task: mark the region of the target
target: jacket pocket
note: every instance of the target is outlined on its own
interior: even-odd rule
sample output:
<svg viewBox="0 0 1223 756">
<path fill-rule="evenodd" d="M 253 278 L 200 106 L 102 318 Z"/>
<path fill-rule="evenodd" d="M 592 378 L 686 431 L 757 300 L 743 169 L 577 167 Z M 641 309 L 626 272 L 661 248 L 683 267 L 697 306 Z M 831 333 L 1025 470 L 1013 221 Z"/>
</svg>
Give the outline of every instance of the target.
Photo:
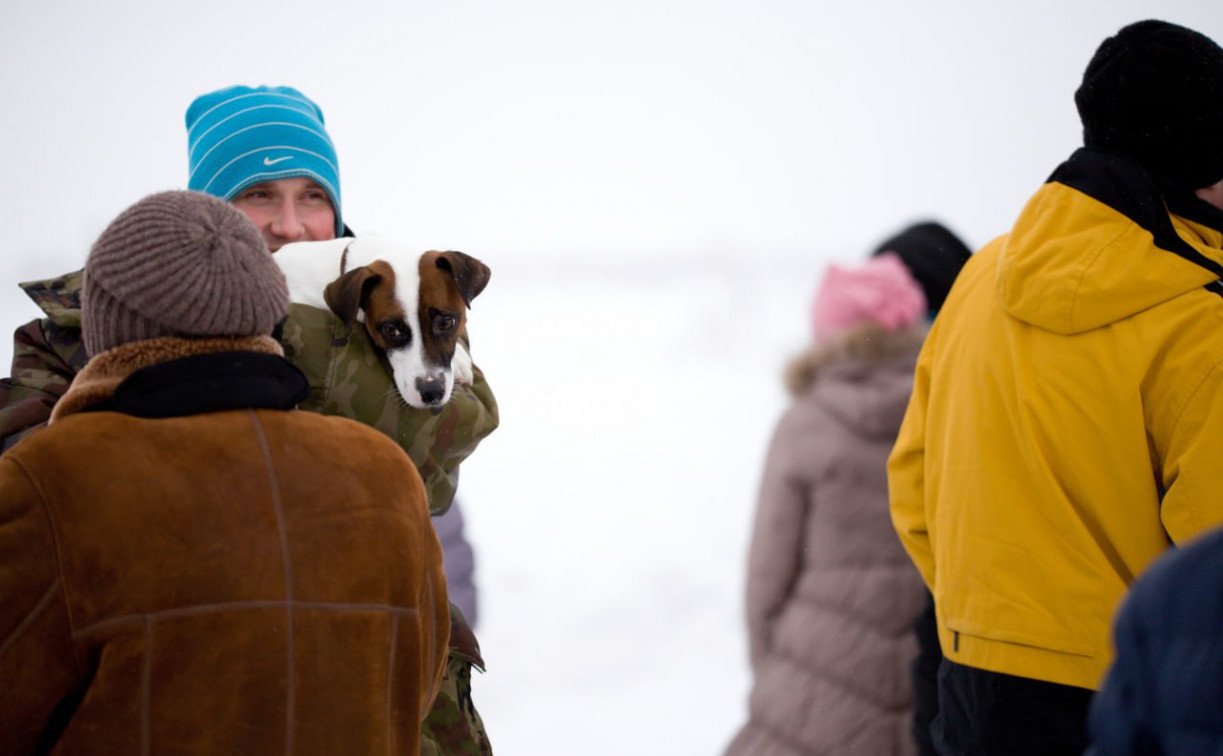
<svg viewBox="0 0 1223 756">
<path fill-rule="evenodd" d="M 948 629 L 952 634 L 952 653 L 958 653 L 962 635 L 966 639 L 977 639 L 988 642 L 1008 644 L 1088 658 L 1096 657 L 1098 651 L 1091 642 L 1085 639 L 1073 637 L 1073 633 L 1062 634 L 1045 631 L 1020 629 L 1003 625 L 989 626 L 963 621 L 948 621 Z"/>
</svg>

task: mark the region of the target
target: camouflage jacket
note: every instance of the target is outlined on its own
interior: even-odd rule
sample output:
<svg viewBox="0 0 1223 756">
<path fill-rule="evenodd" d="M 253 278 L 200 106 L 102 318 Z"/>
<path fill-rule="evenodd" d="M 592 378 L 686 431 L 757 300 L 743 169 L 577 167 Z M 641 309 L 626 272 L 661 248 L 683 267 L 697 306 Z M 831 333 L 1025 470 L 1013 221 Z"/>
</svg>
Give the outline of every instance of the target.
<svg viewBox="0 0 1223 756">
<path fill-rule="evenodd" d="M 438 411 L 413 409 L 399 398 L 384 360 L 361 327 L 347 330 L 332 312 L 294 304 L 280 332 L 286 355 L 307 375 L 311 395 L 300 405 L 302 409 L 352 418 L 379 429 L 397 441 L 418 468 L 428 490 L 431 510 L 438 515 L 450 506 L 457 484 L 459 464 L 499 425 L 498 406 L 481 370 L 475 368 L 472 386 L 456 386 L 451 401 Z M 29 432 L 45 424 L 55 406 L 87 360 L 80 330 L 81 270 L 54 279 L 19 284 L 47 316 L 20 327 L 15 333 L 12 376 L 0 381 L 0 435 L 5 451 Z M 471 700 L 470 668 L 484 669 L 477 639 L 458 609 L 451 604 L 451 648 L 440 693 L 423 727 L 422 754 L 471 754 L 478 756 L 492 753 L 481 719 Z"/>
<path fill-rule="evenodd" d="M 498 407 L 481 370 L 475 366 L 472 386 L 456 386 L 450 401 L 437 411 L 414 409 L 403 401 L 394 385 L 385 357 L 359 325 L 347 331 L 340 318 L 328 310 L 293 304 L 280 333 L 286 356 L 305 373 L 310 383 L 310 396 L 300 405 L 302 409 L 355 419 L 378 429 L 397 441 L 417 466 L 427 486 L 433 515 L 444 513 L 449 507 L 457 487 L 458 466 L 499 423 Z"/>
</svg>

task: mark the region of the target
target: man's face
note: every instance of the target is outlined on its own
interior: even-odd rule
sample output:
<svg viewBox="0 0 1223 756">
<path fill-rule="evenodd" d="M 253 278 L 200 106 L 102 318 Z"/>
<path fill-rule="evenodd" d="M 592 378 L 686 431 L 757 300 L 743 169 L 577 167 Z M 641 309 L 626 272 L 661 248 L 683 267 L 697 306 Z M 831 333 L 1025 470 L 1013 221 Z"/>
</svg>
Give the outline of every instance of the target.
<svg viewBox="0 0 1223 756">
<path fill-rule="evenodd" d="M 254 222 L 261 232 L 270 251 L 275 252 L 282 246 L 291 242 L 331 240 L 335 238 L 335 215 L 328 193 L 318 184 L 306 176 L 269 181 L 248 187 L 231 200 L 232 204 Z"/>
<path fill-rule="evenodd" d="M 1213 185 L 1196 190 L 1196 196 L 1223 210 L 1223 180 Z"/>
</svg>

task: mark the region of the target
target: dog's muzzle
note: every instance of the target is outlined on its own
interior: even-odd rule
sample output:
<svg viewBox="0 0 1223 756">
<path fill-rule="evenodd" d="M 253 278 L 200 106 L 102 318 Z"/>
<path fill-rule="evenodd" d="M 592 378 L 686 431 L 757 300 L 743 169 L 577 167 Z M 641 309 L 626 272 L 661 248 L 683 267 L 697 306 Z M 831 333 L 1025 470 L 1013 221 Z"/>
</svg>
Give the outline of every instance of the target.
<svg viewBox="0 0 1223 756">
<path fill-rule="evenodd" d="M 428 405 L 435 405 L 442 401 L 446 392 L 446 382 L 443 374 L 438 376 L 422 377 L 418 377 L 415 382 L 415 387 L 421 398 L 422 402 Z"/>
</svg>

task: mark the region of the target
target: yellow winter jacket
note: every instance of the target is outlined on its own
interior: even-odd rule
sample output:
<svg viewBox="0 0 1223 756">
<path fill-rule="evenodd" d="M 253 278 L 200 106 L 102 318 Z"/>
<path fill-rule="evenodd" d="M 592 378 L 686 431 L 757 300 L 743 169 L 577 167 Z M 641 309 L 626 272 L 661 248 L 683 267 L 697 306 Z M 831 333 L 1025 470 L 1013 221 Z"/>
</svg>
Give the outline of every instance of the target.
<svg viewBox="0 0 1223 756">
<path fill-rule="evenodd" d="M 1186 193 L 1159 187 L 1138 165 L 1111 153 L 1084 149 L 1075 153 L 1028 202 L 1010 233 L 985 246 L 964 268 L 925 343 L 916 369 L 915 388 L 888 468 L 892 519 L 905 547 L 935 594 L 941 643 L 947 659 L 971 667 L 1095 690 L 1111 660 L 1109 633 L 1113 613 L 1129 584 L 1162 550 L 1223 522 L 1223 230 L 1223 213 Z"/>
</svg>

